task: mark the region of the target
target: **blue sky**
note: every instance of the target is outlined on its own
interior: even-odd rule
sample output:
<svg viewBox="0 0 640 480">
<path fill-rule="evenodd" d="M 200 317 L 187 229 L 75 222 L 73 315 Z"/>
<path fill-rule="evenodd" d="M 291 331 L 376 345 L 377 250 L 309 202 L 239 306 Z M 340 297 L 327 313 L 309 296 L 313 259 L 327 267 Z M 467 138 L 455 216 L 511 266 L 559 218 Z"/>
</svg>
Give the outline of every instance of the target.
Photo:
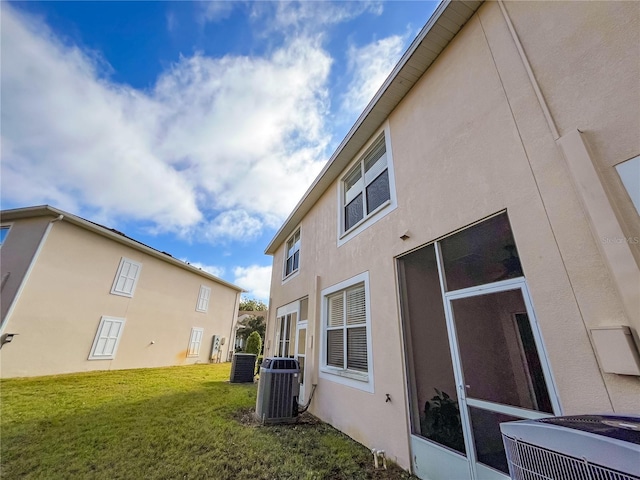
<svg viewBox="0 0 640 480">
<path fill-rule="evenodd" d="M 82 2 L 28 2 L 1 2 L 1 209 L 48 204 L 103 224 L 248 289 L 247 296 L 267 301 L 272 261 L 263 250 L 436 7 L 438 2 Z"/>
</svg>

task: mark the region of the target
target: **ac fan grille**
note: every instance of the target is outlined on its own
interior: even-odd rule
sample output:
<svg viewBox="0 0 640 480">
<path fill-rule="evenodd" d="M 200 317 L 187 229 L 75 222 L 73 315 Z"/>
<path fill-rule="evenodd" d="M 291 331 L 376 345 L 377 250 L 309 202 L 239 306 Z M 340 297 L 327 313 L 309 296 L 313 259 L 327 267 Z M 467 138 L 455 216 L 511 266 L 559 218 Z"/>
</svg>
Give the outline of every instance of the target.
<svg viewBox="0 0 640 480">
<path fill-rule="evenodd" d="M 282 375 L 275 374 L 271 376 L 271 391 L 270 389 L 271 398 L 266 410 L 267 419 L 276 419 L 292 417 L 293 415 L 293 404 L 294 398 L 292 394 L 293 388 L 293 375 L 288 374 Z"/>
<path fill-rule="evenodd" d="M 640 478 L 589 462 L 585 459 L 581 459 L 562 454 L 517 440 L 503 435 L 511 478 L 515 480 L 640 480 Z"/>
</svg>

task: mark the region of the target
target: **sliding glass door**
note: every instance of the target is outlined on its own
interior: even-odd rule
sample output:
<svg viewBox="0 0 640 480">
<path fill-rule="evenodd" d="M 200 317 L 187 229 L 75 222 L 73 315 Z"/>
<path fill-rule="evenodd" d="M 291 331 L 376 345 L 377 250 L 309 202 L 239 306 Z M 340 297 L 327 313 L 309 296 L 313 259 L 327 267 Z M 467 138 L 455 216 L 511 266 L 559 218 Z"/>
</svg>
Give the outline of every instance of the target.
<svg viewBox="0 0 640 480">
<path fill-rule="evenodd" d="M 422 478 L 447 478 L 504 479 L 508 473 L 499 427 L 500 422 L 545 417 L 559 412 L 542 343 L 526 283 L 506 214 L 501 214 L 399 258 L 398 262 L 410 407 L 414 471 Z"/>
</svg>

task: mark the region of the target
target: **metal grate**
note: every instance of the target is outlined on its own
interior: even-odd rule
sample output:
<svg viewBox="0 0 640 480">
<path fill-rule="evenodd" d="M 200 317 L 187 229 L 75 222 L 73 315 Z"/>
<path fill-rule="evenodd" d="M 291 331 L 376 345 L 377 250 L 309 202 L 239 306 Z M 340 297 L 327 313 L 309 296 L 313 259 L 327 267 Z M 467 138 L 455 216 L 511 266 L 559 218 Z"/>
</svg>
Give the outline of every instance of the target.
<svg viewBox="0 0 640 480">
<path fill-rule="evenodd" d="M 256 403 L 256 416 L 264 423 L 274 423 L 295 422 L 298 412 L 299 376 L 300 369 L 297 360 L 285 358 L 268 358 L 263 361 L 260 371 L 260 378 Z"/>
<path fill-rule="evenodd" d="M 624 473 L 599 465 L 590 462 L 585 458 L 577 458 L 532 445 L 504 435 L 503 440 L 505 447 L 511 478 L 515 480 L 640 480 L 640 477 Z"/>
</svg>

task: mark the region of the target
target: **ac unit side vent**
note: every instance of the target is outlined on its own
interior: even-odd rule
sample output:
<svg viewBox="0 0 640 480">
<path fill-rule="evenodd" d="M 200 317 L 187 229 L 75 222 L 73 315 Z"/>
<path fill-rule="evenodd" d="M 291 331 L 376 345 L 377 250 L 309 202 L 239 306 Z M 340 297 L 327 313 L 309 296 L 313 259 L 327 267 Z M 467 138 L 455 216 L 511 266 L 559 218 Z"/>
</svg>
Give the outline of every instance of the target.
<svg viewBox="0 0 640 480">
<path fill-rule="evenodd" d="M 615 470 L 611 468 L 591 463 L 585 458 L 576 458 L 508 437 L 503 436 L 507 458 L 512 479 L 521 480 L 640 480 L 640 477 Z"/>
<path fill-rule="evenodd" d="M 500 426 L 511 478 L 517 480 L 640 480 L 640 433 L 637 429 L 640 424 L 640 417 L 634 416 L 599 415 L 582 415 L 580 416 L 552 417 L 535 420 L 526 420 L 502 423 Z"/>
</svg>

